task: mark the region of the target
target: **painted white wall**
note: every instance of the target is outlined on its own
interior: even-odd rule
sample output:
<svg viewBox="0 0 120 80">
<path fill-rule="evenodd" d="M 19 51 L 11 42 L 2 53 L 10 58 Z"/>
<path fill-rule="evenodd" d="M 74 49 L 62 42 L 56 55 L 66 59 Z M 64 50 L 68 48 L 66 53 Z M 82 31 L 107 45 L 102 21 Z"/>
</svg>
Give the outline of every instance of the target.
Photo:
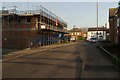
<svg viewBox="0 0 120 80">
<path fill-rule="evenodd" d="M 106 40 L 106 31 L 102 32 L 104 31 L 98 31 L 98 38 L 100 40 Z M 87 34 L 87 40 L 90 40 L 90 38 L 95 37 L 97 37 L 96 32 L 97 34 L 97 31 L 88 31 Z M 99 37 L 102 36 L 104 37 Z M 101 32 L 101 36 L 100 34 Z"/>
</svg>

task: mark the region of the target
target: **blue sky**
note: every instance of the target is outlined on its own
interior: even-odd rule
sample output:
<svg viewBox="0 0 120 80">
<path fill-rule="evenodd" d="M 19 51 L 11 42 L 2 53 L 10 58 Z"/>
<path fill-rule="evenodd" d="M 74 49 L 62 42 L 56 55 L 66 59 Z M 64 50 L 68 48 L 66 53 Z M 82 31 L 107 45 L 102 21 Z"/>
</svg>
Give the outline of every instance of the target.
<svg viewBox="0 0 120 80">
<path fill-rule="evenodd" d="M 37 6 L 41 5 L 43 6 L 63 19 L 65 21 L 68 23 L 68 29 L 72 28 L 75 24 L 77 28 L 78 27 L 91 27 L 96 26 L 96 2 L 36 2 L 32 3 L 34 2 L 29 2 L 29 8 L 33 8 L 36 9 L 37 7 Z M 116 7 L 118 7 L 118 3 L 116 2 L 99 2 L 99 26 L 103 26 L 104 24 L 108 22 L 108 16 L 109 8 Z M 9 2 L 5 3 L 2 3 L 2 6 L 6 6 L 17 5 L 20 10 L 28 9 L 28 2 Z"/>
</svg>

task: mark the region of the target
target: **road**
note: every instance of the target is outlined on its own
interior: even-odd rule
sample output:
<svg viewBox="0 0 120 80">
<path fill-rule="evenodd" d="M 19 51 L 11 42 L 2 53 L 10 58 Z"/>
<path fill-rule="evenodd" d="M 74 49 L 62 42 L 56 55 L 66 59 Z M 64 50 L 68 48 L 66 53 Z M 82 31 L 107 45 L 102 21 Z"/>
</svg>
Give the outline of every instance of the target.
<svg viewBox="0 0 120 80">
<path fill-rule="evenodd" d="M 93 43 L 83 42 L 85 41 L 81 41 L 76 44 L 73 44 L 68 46 L 64 46 L 57 48 L 51 49 L 33 54 L 29 55 L 14 59 L 8 60 L 3 62 L 3 78 L 81 78 L 79 77 L 84 78 L 119 78 L 120 74 L 115 68 L 114 66 L 108 58 L 99 50 L 96 47 L 97 44 Z"/>
</svg>

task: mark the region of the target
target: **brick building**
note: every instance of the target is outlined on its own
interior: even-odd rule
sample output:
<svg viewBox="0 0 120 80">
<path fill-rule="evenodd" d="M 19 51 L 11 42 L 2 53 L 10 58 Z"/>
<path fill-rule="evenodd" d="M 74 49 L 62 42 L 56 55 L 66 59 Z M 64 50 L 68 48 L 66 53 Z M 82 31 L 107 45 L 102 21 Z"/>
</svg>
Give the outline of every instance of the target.
<svg viewBox="0 0 120 80">
<path fill-rule="evenodd" d="M 115 30 L 116 34 L 116 43 L 119 44 L 120 44 L 120 1 L 119 3 L 119 7 L 117 8 L 116 15 L 116 32 Z"/>
<path fill-rule="evenodd" d="M 110 8 L 109 11 L 109 27 L 110 25 L 109 32 L 109 36 L 110 34 L 109 41 L 110 39 L 111 43 L 116 44 L 120 44 L 120 4 L 119 2 L 119 7 L 115 8 Z"/>
<path fill-rule="evenodd" d="M 0 9 L 0 49 L 2 46 L 2 11 Z"/>
<path fill-rule="evenodd" d="M 82 39 L 86 37 L 86 31 L 87 33 L 86 29 L 82 28 L 74 28 L 70 30 L 69 31 L 71 38 L 71 40 L 77 40 L 77 41 Z"/>
<path fill-rule="evenodd" d="M 64 40 L 64 34 L 67 34 L 66 30 L 67 28 L 67 23 L 57 16 L 42 6 L 41 6 L 39 10 L 27 11 L 17 13 L 15 8 L 14 11 L 7 10 L 3 9 L 2 22 L 2 47 L 15 48 L 20 48 L 20 49 L 37 46 L 43 46 L 52 44 L 59 43 L 62 41 L 60 40 Z"/>
<path fill-rule="evenodd" d="M 109 11 L 109 27 L 110 25 L 109 30 L 109 41 L 110 39 L 111 43 L 115 43 L 115 35 L 116 37 L 115 33 L 116 35 L 115 30 L 117 28 L 114 27 L 116 23 L 115 22 L 115 16 L 116 8 L 110 8 Z"/>
</svg>

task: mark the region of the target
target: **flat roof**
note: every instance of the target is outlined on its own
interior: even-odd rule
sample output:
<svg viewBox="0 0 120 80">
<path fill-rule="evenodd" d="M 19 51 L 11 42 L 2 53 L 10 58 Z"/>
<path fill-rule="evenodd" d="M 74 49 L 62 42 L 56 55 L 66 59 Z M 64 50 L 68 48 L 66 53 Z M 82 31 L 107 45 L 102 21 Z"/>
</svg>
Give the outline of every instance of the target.
<svg viewBox="0 0 120 80">
<path fill-rule="evenodd" d="M 101 27 L 98 27 L 98 31 L 105 31 L 108 30 L 104 27 L 105 28 Z M 88 31 L 97 31 L 97 27 L 93 27 L 95 28 L 88 28 Z"/>
</svg>

